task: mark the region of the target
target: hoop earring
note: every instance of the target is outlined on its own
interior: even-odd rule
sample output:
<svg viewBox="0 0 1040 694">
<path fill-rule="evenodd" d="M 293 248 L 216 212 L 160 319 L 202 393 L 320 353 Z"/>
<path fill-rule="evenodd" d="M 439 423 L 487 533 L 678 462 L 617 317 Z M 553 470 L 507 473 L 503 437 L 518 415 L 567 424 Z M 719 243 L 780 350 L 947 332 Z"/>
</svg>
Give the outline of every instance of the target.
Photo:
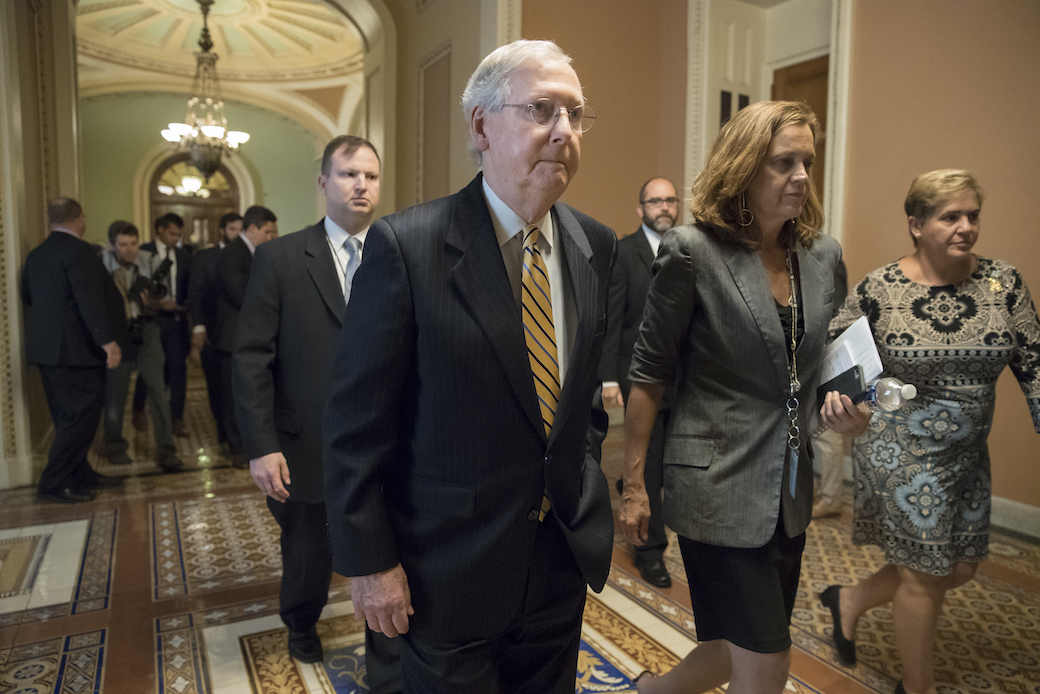
<svg viewBox="0 0 1040 694">
<path fill-rule="evenodd" d="M 755 221 L 753 214 L 746 206 L 745 194 L 741 193 L 741 198 L 738 222 L 742 228 L 749 228 Z M 744 221 L 748 218 L 746 222 Z"/>
</svg>

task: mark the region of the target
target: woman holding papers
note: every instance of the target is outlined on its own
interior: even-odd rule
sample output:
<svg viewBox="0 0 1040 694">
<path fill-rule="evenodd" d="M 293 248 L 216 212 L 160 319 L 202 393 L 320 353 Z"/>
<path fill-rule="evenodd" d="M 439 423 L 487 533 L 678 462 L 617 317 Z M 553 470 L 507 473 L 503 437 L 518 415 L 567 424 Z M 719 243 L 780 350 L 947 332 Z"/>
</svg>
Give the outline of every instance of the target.
<svg viewBox="0 0 1040 694">
<path fill-rule="evenodd" d="M 668 674 L 636 678 L 639 692 L 702 692 L 730 682 L 730 691 L 783 691 L 790 667 L 790 625 L 813 494 L 812 464 L 808 452 L 809 417 L 815 401 L 813 386 L 832 314 L 835 270 L 841 251 L 835 240 L 818 234 L 823 215 L 808 172 L 813 163 L 819 123 L 807 104 L 792 102 L 759 102 L 742 110 L 724 126 L 692 191 L 691 211 L 698 223 L 669 230 L 662 239 L 629 376 L 633 383 L 626 410 L 626 469 L 620 519 L 627 538 L 636 545 L 645 542 L 650 509 L 643 481 L 643 463 L 660 399 L 667 385 L 677 381 L 678 392 L 665 445 L 664 519 L 679 535 L 701 645 Z M 845 397 L 831 392 L 820 416 L 837 431 L 852 435 L 865 431 L 870 416 Z"/>
<path fill-rule="evenodd" d="M 866 435 L 854 441 L 855 498 L 853 540 L 857 545 L 872 544 L 883 549 L 888 565 L 853 587 L 830 586 L 820 597 L 834 617 L 834 640 L 841 659 L 850 666 L 856 662 L 855 639 L 857 618 L 866 610 L 891 601 L 896 645 L 903 663 L 903 678 L 895 691 L 916 694 L 936 691 L 932 660 L 937 621 L 946 592 L 971 579 L 979 562 L 987 557 L 990 510 L 990 468 L 987 441 L 993 415 L 997 377 L 1009 365 L 1024 391 L 1036 429 L 1040 432 L 1040 322 L 1023 279 L 1011 265 L 971 253 L 979 234 L 983 193 L 973 173 L 961 170 L 938 170 L 915 178 L 905 202 L 914 253 L 868 274 L 849 297 L 830 327 L 834 336 L 862 315 L 867 317 L 887 373 L 917 386 L 919 395 L 898 412 L 877 412 Z"/>
</svg>

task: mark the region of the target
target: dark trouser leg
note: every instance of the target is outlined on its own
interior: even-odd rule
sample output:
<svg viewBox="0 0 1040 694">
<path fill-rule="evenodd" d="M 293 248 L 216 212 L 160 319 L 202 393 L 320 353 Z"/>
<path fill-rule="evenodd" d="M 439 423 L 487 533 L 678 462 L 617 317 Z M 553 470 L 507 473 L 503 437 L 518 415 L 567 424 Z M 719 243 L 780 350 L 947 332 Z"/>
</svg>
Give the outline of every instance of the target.
<svg viewBox="0 0 1040 694">
<path fill-rule="evenodd" d="M 648 447 L 644 475 L 644 479 L 649 499 L 651 516 L 649 522 L 647 543 L 634 549 L 637 561 L 646 561 L 661 560 L 668 543 L 663 516 L 663 503 L 662 496 L 664 464 L 663 462 L 665 437 L 670 410 L 662 410 L 657 414 Z"/>
<path fill-rule="evenodd" d="M 232 454 L 239 454 L 243 452 L 242 439 L 235 414 L 234 399 L 232 395 L 232 380 L 233 358 L 232 353 L 217 350 L 220 375 L 221 390 L 225 396 L 223 400 L 223 418 L 224 428 L 229 450 Z"/>
<path fill-rule="evenodd" d="M 170 409 L 172 419 L 183 419 L 186 399 L 186 380 L 187 374 L 186 361 L 190 348 L 190 334 L 187 318 L 183 313 L 171 316 L 161 314 L 158 319 L 162 334 L 162 340 L 165 356 L 165 380 L 170 392 Z"/>
<path fill-rule="evenodd" d="M 104 435 L 104 452 L 107 457 L 126 452 L 129 444 L 123 435 L 123 423 L 130 378 L 134 367 L 134 362 L 130 360 L 124 360 L 114 369 L 107 369 L 105 376 Z"/>
<path fill-rule="evenodd" d="M 89 481 L 93 474 L 86 457 L 97 429 L 104 408 L 105 386 L 105 367 L 82 367 L 40 366 L 40 372 L 55 428 L 55 437 L 48 455 L 48 460 L 38 485 L 38 490 L 45 493 L 57 491 L 67 487 L 78 488 Z"/>
<path fill-rule="evenodd" d="M 326 602 L 332 573 L 331 549 L 327 533 L 325 507 L 323 503 L 304 503 L 288 501 L 283 504 L 268 497 L 267 505 L 281 529 L 280 541 L 283 569 L 280 591 L 280 616 L 291 632 L 301 634 L 309 632 L 315 625 Z"/>
<path fill-rule="evenodd" d="M 224 422 L 223 407 L 224 395 L 222 389 L 220 377 L 219 358 L 217 350 L 206 342 L 201 351 L 200 356 L 201 365 L 207 385 L 208 398 L 210 409 L 216 423 L 218 443 L 224 443 L 227 439 Z"/>
<path fill-rule="evenodd" d="M 400 662 L 400 638 L 390 638 L 380 633 L 371 631 L 366 624 L 365 633 L 365 642 L 366 648 L 365 661 L 369 694 L 399 694 L 404 691 Z"/>
<path fill-rule="evenodd" d="M 455 644 L 433 643 L 412 630 L 400 637 L 405 690 L 410 693 L 495 694 L 573 694 L 586 585 L 555 516 L 551 512 L 539 527 L 530 566 L 522 610 L 507 632 L 499 638 Z"/>
</svg>

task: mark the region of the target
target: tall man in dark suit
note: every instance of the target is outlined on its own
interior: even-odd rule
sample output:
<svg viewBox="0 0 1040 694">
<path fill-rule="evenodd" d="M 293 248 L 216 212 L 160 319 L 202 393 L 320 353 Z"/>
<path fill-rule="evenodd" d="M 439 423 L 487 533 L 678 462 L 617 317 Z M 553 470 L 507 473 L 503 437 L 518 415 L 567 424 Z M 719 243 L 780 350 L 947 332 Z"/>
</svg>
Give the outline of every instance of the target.
<svg viewBox="0 0 1040 694">
<path fill-rule="evenodd" d="M 373 145 L 360 137 L 345 135 L 334 138 L 325 148 L 318 184 L 326 198 L 327 216 L 317 224 L 263 246 L 256 253 L 238 327 L 234 360 L 234 388 L 237 416 L 251 473 L 280 526 L 283 567 L 279 613 L 289 629 L 289 653 L 305 663 L 322 661 L 323 650 L 315 625 L 326 602 L 332 571 L 332 556 L 328 538 L 323 488 L 321 415 L 330 390 L 331 366 L 346 304 L 380 191 L 380 161 Z M 381 634 L 366 631 L 366 662 L 369 691 L 378 694 L 401 691 L 396 642 Z"/>
<path fill-rule="evenodd" d="M 119 481 L 94 473 L 86 458 L 103 412 L 105 389 L 105 368 L 115 369 L 121 361 L 121 350 L 117 341 L 125 330 L 122 301 L 92 245 L 82 240 L 86 228 L 85 215 L 79 203 L 71 198 L 58 198 L 47 205 L 51 232 L 45 241 L 28 254 L 22 275 L 21 290 L 25 310 L 26 362 L 38 365 L 55 429 L 55 435 L 38 486 L 38 497 L 44 500 L 71 503 L 94 500 L 94 489 L 116 485 Z"/>
<path fill-rule="evenodd" d="M 216 275 L 216 297 L 213 327 L 210 342 L 217 351 L 220 388 L 223 393 L 231 395 L 233 379 L 233 355 L 240 313 L 249 281 L 255 251 L 260 245 L 278 236 L 277 218 L 271 210 L 261 206 L 251 206 L 243 216 L 243 231 L 220 252 L 217 262 Z M 223 425 L 233 466 L 242 469 L 246 469 L 250 466 L 243 452 L 243 443 L 236 417 L 234 399 L 228 396 L 223 403 Z"/>
<path fill-rule="evenodd" d="M 151 253 L 156 267 L 151 268 L 152 272 L 166 259 L 171 259 L 172 263 L 166 284 L 174 304 L 158 312 L 156 322 L 160 328 L 165 359 L 164 373 L 167 386 L 170 392 L 170 408 L 172 420 L 172 429 L 175 436 L 186 437 L 187 431 L 183 421 L 186 397 L 187 370 L 186 361 L 190 348 L 190 323 L 187 312 L 188 290 L 190 279 L 190 252 L 178 246 L 184 231 L 184 220 L 176 213 L 168 213 L 155 220 L 155 241 L 141 244 L 140 249 Z M 135 389 L 132 416 L 135 428 L 143 430 L 146 387 L 142 379 L 138 379 Z"/>
<path fill-rule="evenodd" d="M 332 371 L 332 392 L 324 415 L 326 500 L 335 571 L 351 577 L 355 613 L 373 629 L 401 639 L 401 660 L 406 692 L 573 692 L 586 584 L 600 591 L 609 570 L 613 529 L 606 481 L 594 456 L 586 454 L 586 435 L 601 348 L 607 293 L 616 244 L 612 230 L 558 201 L 578 168 L 581 136 L 592 120 L 569 58 L 552 42 L 518 41 L 495 50 L 477 67 L 462 98 L 473 149 L 484 171 L 459 193 L 379 220 L 369 229 L 362 265 L 355 276 Z"/>
<path fill-rule="evenodd" d="M 639 333 L 645 301 L 651 282 L 651 266 L 656 256 L 662 233 L 675 226 L 678 217 L 679 199 L 674 185 L 665 178 L 653 178 L 646 182 L 640 190 L 637 212 L 643 222 L 637 230 L 619 241 L 617 261 L 611 280 L 606 328 L 600 372 L 603 383 L 603 402 L 605 406 L 624 406 L 631 386 L 628 375 L 633 349 Z M 644 472 L 651 513 L 647 541 L 644 545 L 635 547 L 635 565 L 644 579 L 655 586 L 666 587 L 671 586 L 671 579 L 663 560 L 667 540 L 662 511 L 663 462 L 664 442 L 670 408 L 670 398 L 665 398 L 658 412 L 650 442 Z"/>
<path fill-rule="evenodd" d="M 206 380 L 209 405 L 216 424 L 218 444 L 226 444 L 227 439 L 224 422 L 224 401 L 232 396 L 223 392 L 219 375 L 219 357 L 209 338 L 215 322 L 217 285 L 216 280 L 218 259 L 221 251 L 242 232 L 242 216 L 235 212 L 229 212 L 222 216 L 219 223 L 220 237 L 217 244 L 197 252 L 192 256 L 188 294 L 190 312 L 193 325 L 192 346 L 199 350 L 201 365 Z"/>
</svg>

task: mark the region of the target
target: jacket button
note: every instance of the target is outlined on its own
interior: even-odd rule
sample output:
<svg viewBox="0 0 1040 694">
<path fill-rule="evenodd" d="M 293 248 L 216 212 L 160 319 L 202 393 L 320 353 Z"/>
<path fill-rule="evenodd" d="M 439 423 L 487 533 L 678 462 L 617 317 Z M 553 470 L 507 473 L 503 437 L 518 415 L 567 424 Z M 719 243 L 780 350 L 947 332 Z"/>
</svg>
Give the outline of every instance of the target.
<svg viewBox="0 0 1040 694">
<path fill-rule="evenodd" d="M 531 510 L 528 515 L 528 519 L 531 521 L 535 521 L 538 520 L 539 515 L 539 511 L 537 510 Z"/>
<path fill-rule="evenodd" d="M 553 456 L 551 453 L 550 453 L 545 456 L 544 460 L 544 464 L 547 465 L 551 464 Z"/>
</svg>

